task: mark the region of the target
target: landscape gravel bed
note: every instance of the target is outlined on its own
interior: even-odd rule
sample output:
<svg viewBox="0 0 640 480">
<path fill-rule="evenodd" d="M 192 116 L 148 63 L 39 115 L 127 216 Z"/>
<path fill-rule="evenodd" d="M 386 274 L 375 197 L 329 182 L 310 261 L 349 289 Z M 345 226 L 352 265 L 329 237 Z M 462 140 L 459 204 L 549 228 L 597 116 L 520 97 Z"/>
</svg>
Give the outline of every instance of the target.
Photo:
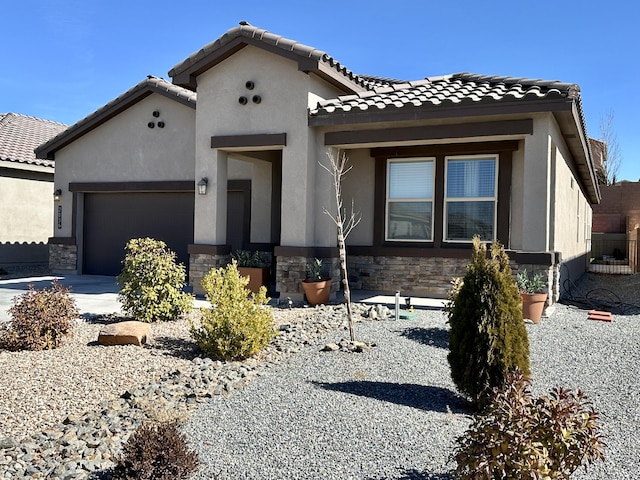
<svg viewBox="0 0 640 480">
<path fill-rule="evenodd" d="M 146 346 L 101 347 L 94 343 L 101 325 L 118 318 L 104 317 L 81 320 L 72 341 L 61 349 L 48 352 L 0 352 L 0 478 L 108 479 L 111 465 L 127 436 L 146 418 L 175 414 L 187 420 L 183 428 L 191 446 L 200 453 L 201 467 L 195 479 L 410 479 L 447 479 L 455 438 L 465 431 L 472 418 L 466 404 L 455 392 L 446 359 L 448 336 L 444 314 L 438 310 L 420 310 L 414 320 L 357 322 L 356 339 L 377 344 L 361 353 L 319 351 L 329 342 L 337 342 L 346 335 L 344 306 L 312 308 L 274 309 L 280 334 L 261 355 L 243 362 L 216 362 L 201 357 L 188 335 L 188 323 L 184 320 L 152 326 L 152 341 Z M 552 316 L 528 327 L 534 392 L 541 395 L 556 385 L 583 389 L 601 414 L 608 445 L 606 460 L 574 475 L 574 479 L 628 479 L 640 472 L 637 446 L 640 442 L 640 383 L 636 375 L 640 359 L 640 315 L 615 315 L 612 323 L 587 320 L 587 309 L 558 304 Z M 574 303 L 581 304 L 582 292 L 611 287 L 623 303 L 634 304 L 640 291 L 638 276 L 617 277 L 586 275 L 574 288 Z M 368 307 L 358 305 L 355 313 L 366 315 Z"/>
</svg>

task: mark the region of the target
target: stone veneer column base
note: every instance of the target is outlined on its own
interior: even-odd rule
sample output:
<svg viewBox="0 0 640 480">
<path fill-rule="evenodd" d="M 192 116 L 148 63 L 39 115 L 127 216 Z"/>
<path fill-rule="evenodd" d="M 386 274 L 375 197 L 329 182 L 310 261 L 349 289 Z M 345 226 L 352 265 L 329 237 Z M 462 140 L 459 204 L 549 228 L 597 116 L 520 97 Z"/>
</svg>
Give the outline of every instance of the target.
<svg viewBox="0 0 640 480">
<path fill-rule="evenodd" d="M 191 254 L 189 264 L 189 283 L 193 288 L 193 292 L 197 295 L 205 295 L 201 283 L 203 279 L 209 272 L 213 268 L 218 268 L 223 267 L 229 264 L 231 260 L 230 255 L 206 254 L 199 253 L 201 254 Z"/>
<path fill-rule="evenodd" d="M 304 301 L 304 295 L 302 281 L 307 278 L 306 265 L 318 258 L 323 260 L 323 274 L 332 277 L 331 295 L 329 299 L 334 300 L 341 287 L 341 281 L 340 268 L 337 248 L 325 247 L 276 247 L 273 252 L 276 257 L 276 290 L 280 295 L 281 300 L 288 297 L 297 302 Z"/>
<path fill-rule="evenodd" d="M 62 243 L 55 243 L 55 239 L 49 239 L 49 269 L 54 273 L 60 273 L 75 274 L 79 273 L 77 265 L 78 248 L 76 244 Z"/>
</svg>

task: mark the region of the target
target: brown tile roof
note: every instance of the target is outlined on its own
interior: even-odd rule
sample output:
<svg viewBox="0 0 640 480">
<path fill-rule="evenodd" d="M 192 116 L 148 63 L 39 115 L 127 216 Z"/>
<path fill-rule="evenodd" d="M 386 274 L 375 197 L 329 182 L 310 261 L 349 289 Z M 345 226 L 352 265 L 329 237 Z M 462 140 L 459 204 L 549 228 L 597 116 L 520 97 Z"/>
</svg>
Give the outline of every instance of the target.
<svg viewBox="0 0 640 480">
<path fill-rule="evenodd" d="M 569 98 L 579 97 L 579 89 L 577 85 L 564 83 L 557 81 L 548 81 L 519 78 L 478 75 L 467 73 L 427 78 L 422 80 L 407 82 L 386 79 L 389 83 L 376 86 L 368 91 L 319 102 L 316 108 L 311 110 L 310 115 L 315 116 L 337 113 L 362 112 L 368 110 L 378 110 L 405 108 L 447 106 L 509 101 Z"/>
<path fill-rule="evenodd" d="M 162 78 L 149 75 L 148 77 L 124 93 L 49 140 L 36 148 L 36 158 L 49 159 L 54 158 L 55 152 L 91 130 L 112 118 L 152 93 L 157 93 L 191 107 L 196 108 L 197 96 L 195 92 L 173 84 Z"/>
<path fill-rule="evenodd" d="M 315 62 L 324 64 L 337 73 L 359 90 L 368 88 L 368 81 L 354 73 L 324 51 L 314 48 L 254 26 L 250 25 L 246 22 L 241 22 L 238 26 L 231 29 L 214 41 L 206 45 L 183 61 L 174 66 L 168 73 L 174 80 L 178 84 L 186 85 L 186 81 L 175 77 L 183 78 L 185 73 L 198 75 L 218 62 L 232 54 L 241 47 L 240 43 L 244 42 L 264 47 L 284 55 L 294 56 L 303 60 L 311 60 Z"/>
<path fill-rule="evenodd" d="M 0 160 L 40 166 L 54 167 L 54 161 L 36 159 L 34 151 L 36 147 L 67 128 L 65 124 L 14 113 L 0 114 Z"/>
</svg>

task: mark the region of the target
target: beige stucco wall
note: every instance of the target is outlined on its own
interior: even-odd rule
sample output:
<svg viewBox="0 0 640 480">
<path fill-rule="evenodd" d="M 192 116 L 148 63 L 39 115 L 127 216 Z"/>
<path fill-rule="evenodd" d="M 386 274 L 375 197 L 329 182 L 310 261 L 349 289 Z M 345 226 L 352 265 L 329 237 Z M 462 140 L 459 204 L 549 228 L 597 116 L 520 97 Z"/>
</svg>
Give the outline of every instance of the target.
<svg viewBox="0 0 640 480">
<path fill-rule="evenodd" d="M 63 193 L 60 203 L 63 208 L 63 220 L 61 230 L 54 225 L 55 236 L 66 237 L 71 236 L 72 195 L 69 191 L 69 182 L 110 182 L 194 180 L 194 168 L 195 110 L 158 94 L 153 94 L 88 133 L 69 145 L 56 152 L 55 188 L 61 188 Z M 165 121 L 165 128 L 151 128 L 146 125 L 151 121 Z M 156 109 L 161 113 L 157 119 L 151 115 Z M 78 220 L 82 220 L 82 212 L 78 211 Z M 80 222 L 77 231 L 82 231 Z"/>
<path fill-rule="evenodd" d="M 299 71 L 295 62 L 258 48 L 248 46 L 202 74 L 198 78 L 198 106 L 196 114 L 196 177 L 207 176 L 214 189 L 225 184 L 228 177 L 228 154 L 210 147 L 210 136 L 276 133 L 287 133 L 287 144 L 282 150 L 282 219 L 280 244 L 288 246 L 329 246 L 335 244 L 335 230 L 330 227 L 329 218 L 324 218 L 320 205 L 331 205 L 330 177 L 322 172 L 317 162 L 325 155 L 321 137 L 307 127 L 307 105 L 328 94 L 337 92 L 316 78 Z M 195 242 L 205 244 L 224 244 L 226 240 L 226 201 L 220 194 L 196 197 L 196 209 Z M 249 100 L 248 105 L 241 105 L 237 99 L 244 94 Z M 254 90 L 246 90 L 245 83 L 250 80 L 256 84 Z M 262 103 L 256 104 L 251 101 L 252 95 L 260 95 Z"/>
<path fill-rule="evenodd" d="M 352 170 L 345 176 L 343 184 L 343 199 L 344 205 L 350 212 L 352 200 L 355 210 L 361 214 L 361 220 L 359 224 L 351 233 L 347 240 L 347 245 L 372 245 L 374 240 L 373 234 L 375 215 L 374 216 L 375 182 L 375 160 L 370 157 L 368 149 L 346 150 Z"/>
<path fill-rule="evenodd" d="M 33 173 L 29 171 L 15 168 L 12 162 L 0 162 L 0 204 L 2 208 L 0 215 L 0 243 L 45 242 L 52 236 L 53 198 L 53 168 L 32 167 L 39 171 Z"/>
<path fill-rule="evenodd" d="M 584 254 L 590 247 L 588 241 L 591 229 L 592 210 L 575 176 L 572 157 L 561 135 L 557 124 L 552 121 L 551 126 L 552 145 L 552 163 L 554 170 L 551 178 L 554 182 L 553 193 L 555 207 L 553 211 L 552 226 L 553 238 L 550 247 L 551 251 L 558 251 L 562 252 L 563 261 L 568 261 Z"/>
</svg>

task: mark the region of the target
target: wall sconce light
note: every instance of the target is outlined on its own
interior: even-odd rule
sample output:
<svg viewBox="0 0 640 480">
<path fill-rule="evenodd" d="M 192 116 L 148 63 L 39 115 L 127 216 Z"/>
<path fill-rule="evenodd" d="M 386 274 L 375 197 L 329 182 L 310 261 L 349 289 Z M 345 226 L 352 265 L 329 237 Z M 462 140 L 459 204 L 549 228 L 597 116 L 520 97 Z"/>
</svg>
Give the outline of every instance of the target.
<svg viewBox="0 0 640 480">
<path fill-rule="evenodd" d="M 208 183 L 208 179 L 207 177 L 203 177 L 197 184 L 198 192 L 199 195 L 205 195 L 207 190 Z"/>
<path fill-rule="evenodd" d="M 54 195 L 54 201 L 60 201 L 62 193 L 62 190 L 60 189 L 56 189 L 54 192 L 53 197 Z"/>
</svg>

